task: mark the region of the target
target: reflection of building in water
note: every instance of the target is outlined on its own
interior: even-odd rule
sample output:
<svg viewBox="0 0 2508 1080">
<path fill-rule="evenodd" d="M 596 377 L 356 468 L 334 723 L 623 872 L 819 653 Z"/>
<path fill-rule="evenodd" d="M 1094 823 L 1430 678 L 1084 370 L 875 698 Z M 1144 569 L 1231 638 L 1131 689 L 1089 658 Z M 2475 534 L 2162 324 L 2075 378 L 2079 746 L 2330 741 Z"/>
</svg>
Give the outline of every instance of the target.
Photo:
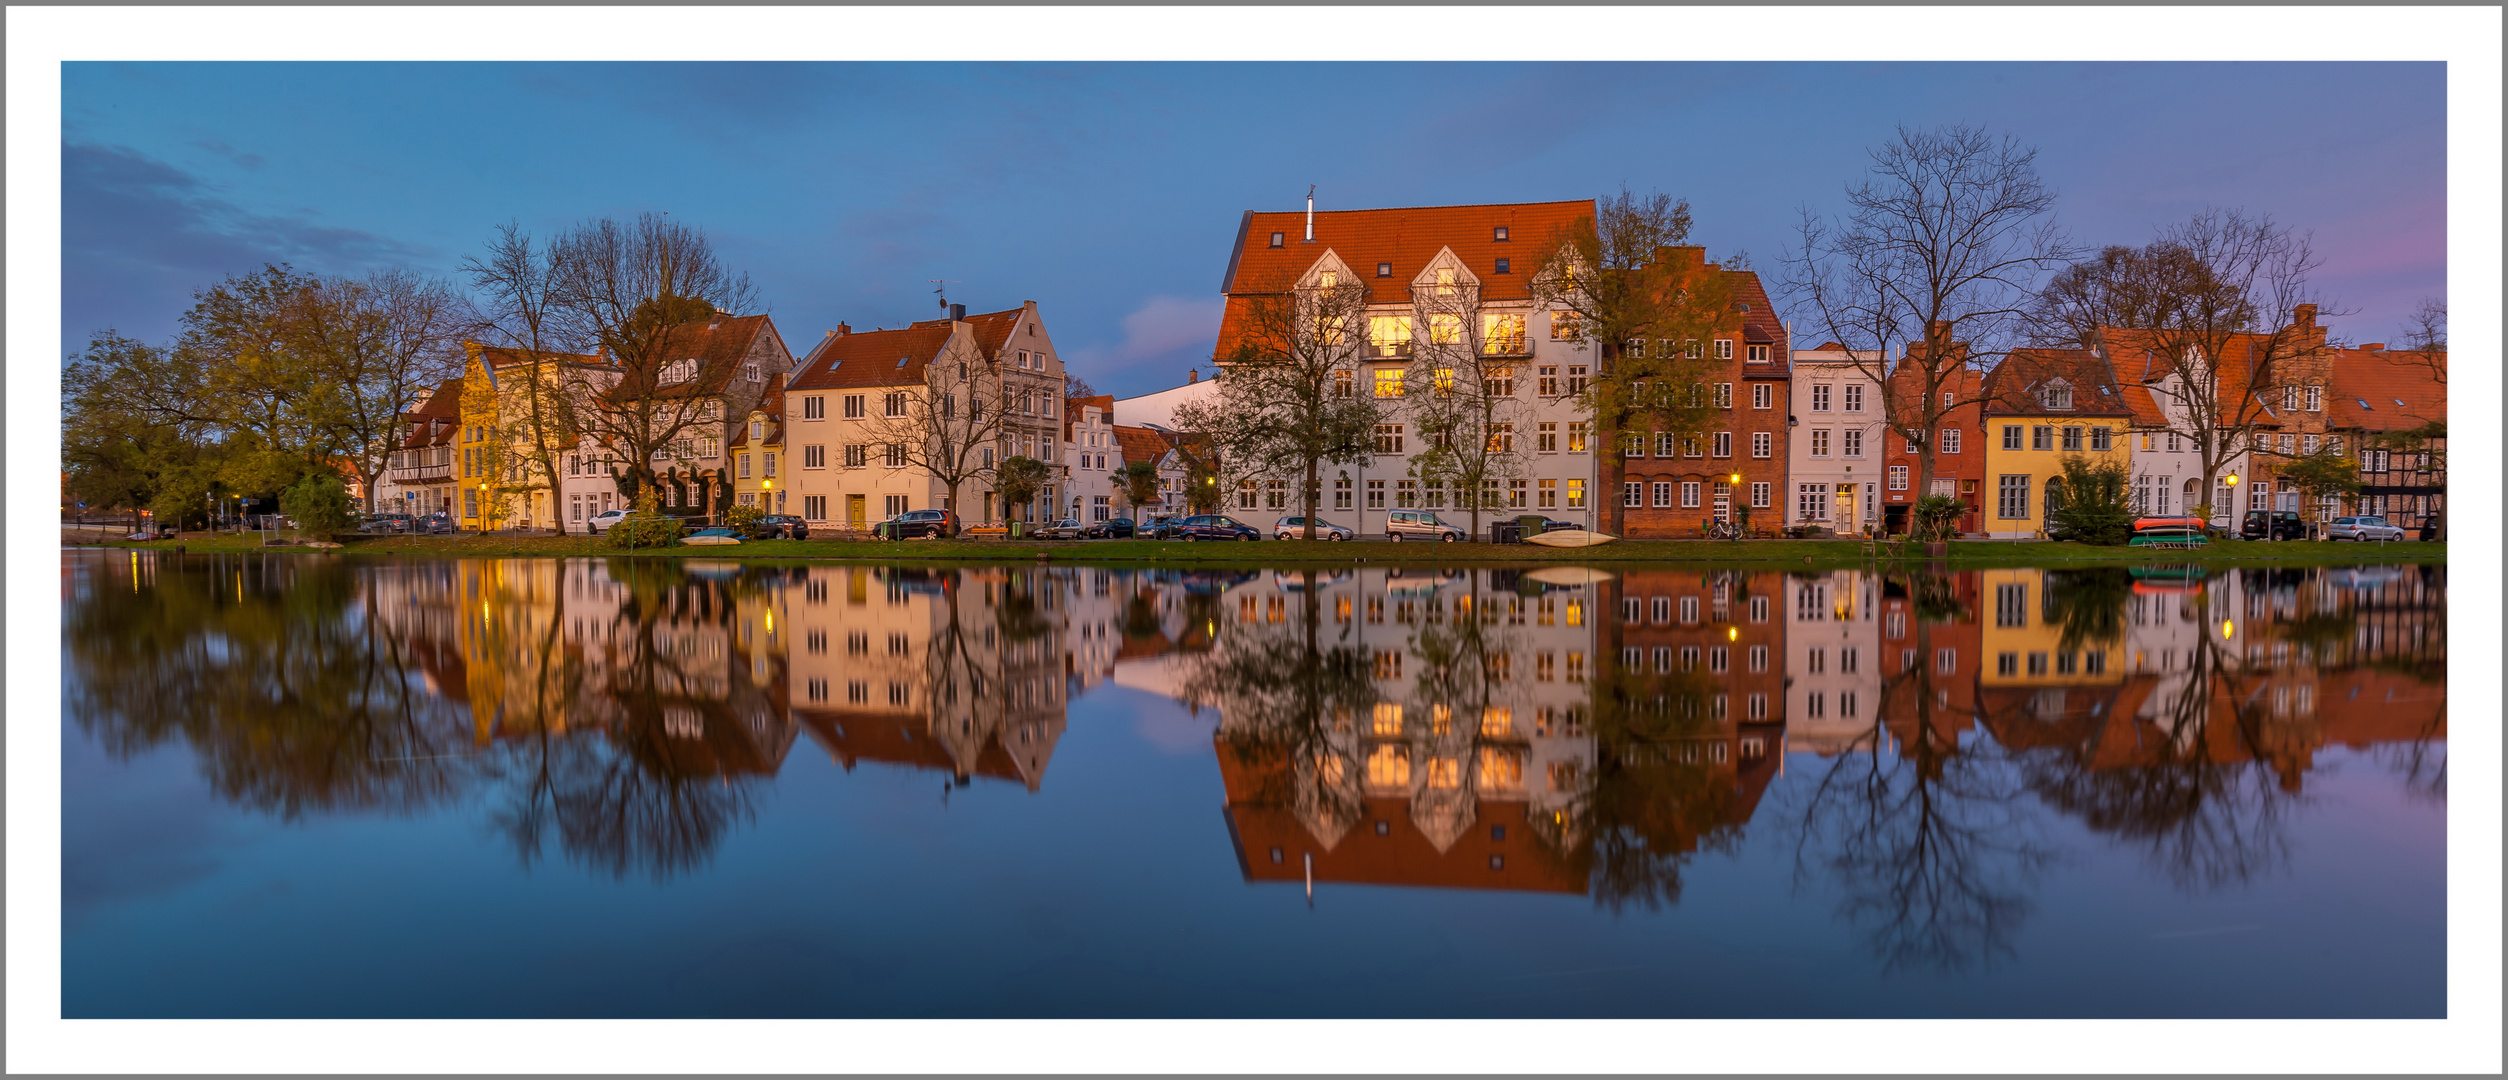
<svg viewBox="0 0 2508 1080">
<path fill-rule="evenodd" d="M 793 642 L 790 701 L 803 726 L 848 770 L 861 760 L 950 772 L 961 784 L 978 776 L 1015 781 L 1035 791 L 1064 726 L 1069 695 L 1065 644 L 1071 600 L 1065 582 L 1045 570 L 995 567 L 961 570 L 815 566 L 796 572 L 783 589 L 787 641 Z"/>
<path fill-rule="evenodd" d="M 1778 580 L 1776 601 L 1784 610 L 1787 683 L 1787 743 L 1791 747 L 1828 756 L 1854 749 L 1869 749 L 1882 696 L 1878 579 L 1859 570 L 1835 570 L 1822 573 L 1793 573 Z"/>
<path fill-rule="evenodd" d="M 2175 764 L 2262 762 L 2271 766 L 2282 790 L 2298 791 L 2319 747 L 2436 742 L 2445 738 L 2443 667 L 2443 570 L 2406 568 L 2210 571 L 2197 568 L 2136 568 L 2121 604 L 2127 674 L 2113 686 L 1988 687 L 1984 694 L 1987 725 L 1999 741 L 2014 748 L 2065 747 L 2090 770 L 2134 769 Z"/>
<path fill-rule="evenodd" d="M 1918 738 L 1921 725 L 1934 748 L 1956 751 L 1959 735 L 1972 727 L 1978 711 L 1977 688 L 1981 641 L 1975 574 L 1942 574 L 1903 576 L 1884 580 L 1879 608 L 1882 670 L 1881 715 L 1891 736 L 1903 744 Z"/>
<path fill-rule="evenodd" d="M 1327 572 L 1313 581 L 1313 649 L 1309 648 L 1307 580 L 1290 571 L 1255 575 L 1218 595 L 1216 644 L 1186 688 L 1188 699 L 1220 709 L 1217 745 L 1228 790 L 1230 820 L 1249 875 L 1302 874 L 1309 853 L 1323 879 L 1532 888 L 1572 888 L 1526 863 L 1537 857 L 1528 821 L 1568 809 L 1592 769 L 1591 690 L 1599 596 L 1593 585 L 1547 586 L 1500 572 L 1397 569 Z"/>
</svg>

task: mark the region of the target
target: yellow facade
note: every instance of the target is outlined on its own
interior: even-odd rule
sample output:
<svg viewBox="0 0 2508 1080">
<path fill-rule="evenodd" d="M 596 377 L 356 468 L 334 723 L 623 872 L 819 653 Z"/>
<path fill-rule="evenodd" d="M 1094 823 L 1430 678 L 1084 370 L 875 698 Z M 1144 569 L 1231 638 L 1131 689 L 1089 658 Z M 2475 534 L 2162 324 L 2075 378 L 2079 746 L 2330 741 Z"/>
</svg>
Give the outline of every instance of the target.
<svg viewBox="0 0 2508 1080">
<path fill-rule="evenodd" d="M 2079 640 L 2066 646 L 2061 619 L 2050 618 L 2045 601 L 2045 571 L 2037 569 L 2004 569 L 1980 571 L 1981 663 L 1978 683 L 1982 689 L 2036 689 L 2117 685 L 2125 678 L 2127 657 L 2122 636 L 2107 641 Z"/>
<path fill-rule="evenodd" d="M 733 479 L 733 505 L 754 506 L 768 513 L 786 512 L 776 500 L 787 491 L 786 474 L 791 463 L 784 459 L 780 417 L 754 410 L 745 422 L 748 434 L 756 437 L 744 438 L 730 448 L 730 469 Z"/>
<path fill-rule="evenodd" d="M 456 491 L 454 502 L 455 525 L 465 530 L 496 529 L 501 524 L 503 437 L 501 433 L 501 411 L 495 381 L 479 350 L 472 348 L 465 372 L 461 401 L 460 427 L 455 440 Z"/>
<path fill-rule="evenodd" d="M 1984 528 L 1988 535 L 2006 537 L 2040 535 L 2045 529 L 2045 495 L 2050 479 L 2061 477 L 2064 458 L 2076 456 L 2115 463 L 2131 471 L 2130 420 L 2124 417 L 2087 417 L 2058 413 L 2040 415 L 1990 416 L 1985 419 L 1986 469 L 1983 494 Z"/>
</svg>

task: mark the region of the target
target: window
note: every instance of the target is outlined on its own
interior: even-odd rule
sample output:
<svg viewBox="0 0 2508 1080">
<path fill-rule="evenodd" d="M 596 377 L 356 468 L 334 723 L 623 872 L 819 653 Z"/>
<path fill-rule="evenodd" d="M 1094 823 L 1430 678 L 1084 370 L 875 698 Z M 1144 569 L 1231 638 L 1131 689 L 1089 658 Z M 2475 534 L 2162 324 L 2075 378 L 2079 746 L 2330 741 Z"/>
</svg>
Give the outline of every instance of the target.
<svg viewBox="0 0 2508 1080">
<path fill-rule="evenodd" d="M 2029 493 L 2030 477 L 2026 475 L 2004 475 L 1999 478 L 1997 511 L 1998 518 L 2010 520 L 2029 520 Z"/>
<path fill-rule="evenodd" d="M 1375 275 L 1378 278 L 1390 278 L 1392 275 L 1392 264 L 1389 262 L 1378 262 Z"/>
<path fill-rule="evenodd" d="M 1623 348 L 1624 355 L 1631 358 L 1644 358 L 1646 354 L 1645 338 L 1640 337 L 1628 339 Z"/>
<path fill-rule="evenodd" d="M 1384 486 L 1384 481 L 1380 479 L 1372 479 L 1367 481 L 1367 509 L 1383 509 L 1385 505 Z"/>
<path fill-rule="evenodd" d="M 1732 456 L 1733 446 L 1732 432 L 1718 432 L 1713 435 L 1713 456 L 1721 458 L 1728 458 Z"/>
<path fill-rule="evenodd" d="M 884 445 L 883 462 L 885 467 L 893 469 L 905 468 L 907 464 L 905 445 L 898 443 L 892 443 Z"/>
<path fill-rule="evenodd" d="M 1831 387 L 1827 384 L 1815 384 L 1811 386 L 1810 411 L 1815 412 L 1830 412 L 1831 400 Z"/>
<path fill-rule="evenodd" d="M 1486 396 L 1494 398 L 1510 398 L 1516 395 L 1516 382 L 1514 369 L 1510 367 L 1494 367 L 1485 370 L 1483 380 L 1483 391 Z"/>
<path fill-rule="evenodd" d="M 1843 455 L 1849 458 L 1863 458 L 1863 428 L 1847 428 L 1842 433 Z"/>
<path fill-rule="evenodd" d="M 1828 484 L 1798 483 L 1797 521 L 1817 521 L 1826 520 L 1830 492 Z"/>
<path fill-rule="evenodd" d="M 1567 453 L 1585 453 L 1587 448 L 1588 424 L 1583 421 L 1570 421 L 1567 428 L 1568 436 Z"/>
<path fill-rule="evenodd" d="M 1909 489 L 1909 466 L 1895 465 L 1888 468 L 1888 486 L 1890 491 L 1905 491 Z"/>
<path fill-rule="evenodd" d="M 1754 408 L 1763 410 L 1773 408 L 1773 385 L 1768 383 L 1757 383 L 1752 388 L 1752 400 Z"/>
<path fill-rule="evenodd" d="M 2112 447 L 2112 433 L 2111 429 L 2104 427 L 2090 429 L 2090 448 L 2095 451 L 2109 451 Z"/>
<path fill-rule="evenodd" d="M 1537 436 L 1536 451 L 1542 453 L 1554 453 L 1557 449 L 1556 422 L 1542 422 L 1537 425 Z"/>
<path fill-rule="evenodd" d="M 1751 436 L 1752 457 L 1761 459 L 1772 458 L 1772 449 L 1773 437 L 1771 432 L 1753 432 Z"/>
<path fill-rule="evenodd" d="M 822 396 L 813 395 L 803 398 L 803 419 L 815 420 L 824 418 L 824 400 Z"/>
<path fill-rule="evenodd" d="M 825 464 L 824 445 L 804 445 L 804 468 L 809 469 L 823 468 Z"/>
<path fill-rule="evenodd" d="M 891 392 L 884 395 L 884 415 L 888 417 L 901 417 L 906 415 L 908 395 L 904 392 Z"/>
<path fill-rule="evenodd" d="M 2003 435 L 2002 448 L 2006 450 L 2022 450 L 2022 427 L 2018 425 L 2005 425 L 2002 429 Z"/>
<path fill-rule="evenodd" d="M 805 519 L 815 521 L 825 520 L 826 516 L 825 506 L 828 499 L 824 496 L 812 495 L 803 497 L 803 510 Z"/>
<path fill-rule="evenodd" d="M 1403 396 L 1404 388 L 1404 370 L 1397 368 L 1382 368 L 1375 371 L 1373 375 L 1373 393 L 1376 398 L 1399 398 Z"/>
<path fill-rule="evenodd" d="M 1410 316 L 1370 316 L 1369 321 L 1369 355 L 1381 357 L 1405 356 L 1409 354 L 1412 337 L 1412 320 Z"/>
<path fill-rule="evenodd" d="M 2084 449 L 2084 428 L 2075 426 L 2067 426 L 2062 429 L 2062 449 L 2067 452 L 2078 452 Z"/>
<path fill-rule="evenodd" d="M 1579 365 L 1568 366 L 1566 393 L 1570 395 L 1582 394 L 1586 390 L 1587 380 L 1587 367 Z"/>
<path fill-rule="evenodd" d="M 1511 273 L 1511 261 L 1507 258 L 1502 257 L 1495 260 L 1494 269 L 1494 274 L 1507 274 Z"/>
<path fill-rule="evenodd" d="M 1673 496 L 1674 486 L 1672 482 L 1664 481 L 1659 481 L 1652 484 L 1653 494 L 1653 506 L 1657 508 L 1669 508 L 1673 506 Z"/>
<path fill-rule="evenodd" d="M 1638 508 L 1644 506 L 1644 482 L 1630 481 L 1623 484 L 1623 507 L 1628 508 Z"/>
<path fill-rule="evenodd" d="M 1859 384 L 1847 384 L 1843 389 L 1842 398 L 1845 412 L 1863 412 L 1863 386 Z"/>
<path fill-rule="evenodd" d="M 1770 359 L 1771 347 L 1766 345 L 1750 345 L 1747 351 L 1747 362 L 1761 364 L 1768 363 Z"/>
<path fill-rule="evenodd" d="M 2054 449 L 2054 427 L 2050 425 L 2034 425 L 2031 430 L 2031 449 L 2042 451 Z"/>
<path fill-rule="evenodd" d="M 1955 454 L 1960 452 L 1961 432 L 1956 428 L 1945 428 L 1938 431 L 1939 452 L 1946 454 Z"/>
<path fill-rule="evenodd" d="M 1677 450 L 1678 438 L 1676 433 L 1670 432 L 1655 432 L 1654 437 L 1655 448 L 1654 453 L 1657 457 L 1668 458 L 1677 456 Z"/>
<path fill-rule="evenodd" d="M 865 416 L 865 395 L 855 394 L 844 396 L 843 401 L 843 416 L 848 419 L 858 419 Z"/>
<path fill-rule="evenodd" d="M 1681 504 L 1683 508 L 1696 508 L 1700 506 L 1701 488 L 1700 482 L 1694 481 L 1683 481 L 1681 485 Z"/>
<path fill-rule="evenodd" d="M 1570 509 L 1585 509 L 1585 480 L 1581 478 L 1569 478 L 1566 482 L 1566 501 L 1565 508 Z"/>
<path fill-rule="evenodd" d="M 751 476 L 751 455 L 747 453 L 737 455 L 738 478 L 748 480 Z"/>
<path fill-rule="evenodd" d="M 2305 388 L 2305 410 L 2312 412 L 2322 411 L 2323 403 L 2323 386 L 2312 385 Z"/>
<path fill-rule="evenodd" d="M 1521 479 L 1515 479 L 1508 482 L 1509 495 L 1507 505 L 1511 508 L 1521 509 L 1527 507 L 1528 481 Z"/>
<path fill-rule="evenodd" d="M 1556 509 L 1556 496 L 1557 480 L 1549 478 L 1543 478 L 1538 481 L 1538 494 L 1537 507 L 1541 509 Z"/>
<path fill-rule="evenodd" d="M 1522 314 L 1492 314 L 1483 316 L 1483 353 L 1493 355 L 1514 355 L 1526 352 L 1526 317 Z"/>
<path fill-rule="evenodd" d="M 1814 429 L 1809 432 L 1809 455 L 1816 458 L 1824 458 L 1829 456 L 1830 444 L 1830 432 L 1826 429 Z"/>
<path fill-rule="evenodd" d="M 1285 246 L 1285 232 L 1279 231 L 1275 231 L 1269 234 L 1269 247 L 1277 248 Z"/>
<path fill-rule="evenodd" d="M 1380 424 L 1375 426 L 1375 449 L 1377 453 L 1390 454 L 1403 453 L 1405 444 L 1403 424 Z"/>
<path fill-rule="evenodd" d="M 1750 507 L 1758 509 L 1766 509 L 1771 508 L 1772 500 L 1772 482 L 1752 482 L 1750 489 Z"/>
<path fill-rule="evenodd" d="M 849 444 L 844 447 L 844 463 L 846 468 L 861 468 L 867 466 L 867 455 L 868 447 L 864 444 Z"/>
<path fill-rule="evenodd" d="M 1733 358 L 1733 342 L 1729 339 L 1717 339 L 1714 346 L 1715 358 L 1719 360 L 1729 360 Z"/>
</svg>

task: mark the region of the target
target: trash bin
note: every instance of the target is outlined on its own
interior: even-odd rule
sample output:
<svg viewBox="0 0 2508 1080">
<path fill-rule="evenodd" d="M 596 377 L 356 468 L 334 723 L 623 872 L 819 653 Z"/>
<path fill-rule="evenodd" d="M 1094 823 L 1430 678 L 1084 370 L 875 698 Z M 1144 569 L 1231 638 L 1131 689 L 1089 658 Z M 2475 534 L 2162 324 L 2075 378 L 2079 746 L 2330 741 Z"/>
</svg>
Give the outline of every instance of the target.
<svg viewBox="0 0 2508 1080">
<path fill-rule="evenodd" d="M 1009 538 L 1018 539 L 1024 537 L 1026 521 L 1011 521 L 1009 525 Z"/>
<path fill-rule="evenodd" d="M 1494 544 L 1519 544 L 1524 542 L 1525 532 L 1523 526 L 1512 522 L 1495 522 L 1490 526 L 1491 532 L 1490 540 Z"/>
</svg>

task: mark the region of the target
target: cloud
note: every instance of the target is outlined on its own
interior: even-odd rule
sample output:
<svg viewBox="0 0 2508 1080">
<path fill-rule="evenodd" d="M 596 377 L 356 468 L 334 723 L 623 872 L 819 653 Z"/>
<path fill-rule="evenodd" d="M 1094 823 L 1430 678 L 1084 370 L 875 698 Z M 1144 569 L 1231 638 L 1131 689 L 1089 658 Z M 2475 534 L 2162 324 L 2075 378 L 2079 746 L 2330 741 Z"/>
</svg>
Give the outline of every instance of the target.
<svg viewBox="0 0 2508 1080">
<path fill-rule="evenodd" d="M 62 206 L 65 343 L 79 341 L 89 332 L 110 327 L 150 339 L 168 335 L 194 292 L 230 275 L 253 272 L 266 263 L 287 263 L 318 272 L 347 272 L 408 262 L 423 253 L 398 241 L 365 231 L 318 224 L 310 213 L 268 214 L 251 211 L 219 197 L 198 177 L 129 148 L 71 143 L 63 149 Z"/>
<path fill-rule="evenodd" d="M 1112 346 L 1089 346 L 1067 352 L 1065 361 L 1104 392 L 1127 393 L 1145 392 L 1182 382 L 1183 368 L 1208 364 L 1225 302 L 1223 298 L 1193 299 L 1155 295 L 1122 319 L 1123 341 Z"/>
<path fill-rule="evenodd" d="M 259 155 L 242 151 L 222 141 L 214 140 L 203 140 L 193 144 L 198 147 L 227 158 L 242 167 L 251 170 L 258 170 L 266 164 L 266 159 Z"/>
</svg>

